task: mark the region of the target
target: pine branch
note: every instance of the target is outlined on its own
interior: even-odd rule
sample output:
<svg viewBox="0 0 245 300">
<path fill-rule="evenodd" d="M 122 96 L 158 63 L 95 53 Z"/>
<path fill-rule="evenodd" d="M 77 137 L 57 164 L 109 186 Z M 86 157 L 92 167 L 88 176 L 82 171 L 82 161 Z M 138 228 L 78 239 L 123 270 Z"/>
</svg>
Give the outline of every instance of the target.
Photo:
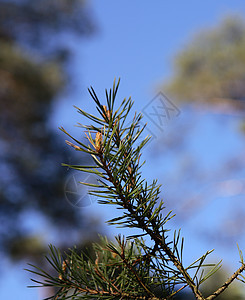
<svg viewBox="0 0 245 300">
<path fill-rule="evenodd" d="M 77 151 L 81 151 L 91 155 L 94 165 L 86 166 L 63 164 L 77 170 L 97 175 L 99 179 L 97 184 L 83 183 L 91 187 L 90 194 L 99 197 L 98 203 L 114 205 L 121 209 L 122 214 L 118 217 L 108 220 L 108 224 L 140 229 L 140 233 L 125 239 L 120 236 L 116 238 L 117 244 L 108 243 L 107 239 L 102 239 L 100 244 L 93 245 L 96 256 L 95 261 L 83 254 L 79 255 L 74 251 L 62 260 L 59 251 L 51 246 L 51 258 L 47 258 L 49 262 L 59 274 L 57 279 L 38 268 L 33 273 L 44 278 L 44 282 L 34 281 L 42 286 L 55 286 L 60 288 L 54 299 L 78 299 L 82 298 L 113 299 L 139 299 L 166 300 L 171 298 L 185 288 L 189 287 L 197 300 L 212 300 L 222 293 L 243 272 L 245 268 L 241 251 L 239 249 L 242 265 L 217 291 L 205 299 L 200 291 L 199 286 L 220 268 L 220 263 L 213 265 L 204 264 L 205 259 L 213 251 L 208 251 L 189 266 L 185 268 L 182 261 L 184 240 L 180 238 L 180 231 L 175 233 L 172 241 L 165 235 L 169 231 L 166 227 L 167 222 L 173 217 L 172 212 L 164 214 L 164 203 L 160 198 L 160 187 L 155 179 L 150 185 L 146 180 L 141 178 L 141 169 L 145 162 L 140 163 L 141 151 L 150 138 L 146 137 L 141 143 L 137 144 L 145 126 L 140 127 L 141 114 L 135 114 L 131 123 L 127 126 L 127 118 L 133 105 L 131 98 L 123 100 L 119 107 L 115 110 L 115 101 L 119 84 L 114 81 L 113 89 L 106 93 L 107 107 L 100 102 L 93 88 L 88 91 L 95 102 L 97 110 L 100 116 L 95 116 L 77 108 L 78 112 L 94 123 L 90 125 L 78 125 L 84 128 L 88 144 L 81 142 L 74 138 L 63 128 L 60 129 L 69 136 L 76 144 L 66 140 L 66 143 Z M 144 240 L 145 235 L 149 237 L 154 245 L 148 246 Z M 212 268 L 203 278 L 203 270 L 206 266 Z M 189 272 L 194 269 L 196 273 L 192 278 Z M 160 288 L 161 296 L 159 296 L 157 288 Z M 72 291 L 72 296 L 68 296 L 68 291 Z M 197 276 L 202 268 L 201 276 Z M 131 244 L 126 243 L 133 240 Z"/>
<path fill-rule="evenodd" d="M 110 168 L 109 168 L 105 158 L 103 154 L 103 150 L 100 146 L 96 148 L 98 156 L 102 165 L 101 166 L 108 176 L 108 180 L 112 183 L 116 190 L 123 206 L 127 210 L 128 210 L 132 218 L 134 218 L 138 223 L 138 227 L 147 233 L 152 239 L 155 243 L 156 248 L 159 246 L 167 255 L 169 258 L 184 277 L 189 286 L 192 290 L 198 300 L 204 299 L 201 293 L 198 289 L 188 273 L 167 245 L 164 237 L 160 233 L 157 225 L 155 220 L 151 220 L 151 215 L 147 214 L 145 218 L 148 218 L 150 225 L 156 230 L 151 230 L 148 223 L 148 226 L 137 213 L 131 201 L 125 198 L 124 191 L 122 187 L 115 178 Z M 118 131 L 116 137 L 117 146 L 120 144 Z M 127 167 L 129 172 L 129 176 L 131 176 L 132 165 Z M 123 156 L 126 158 L 128 154 L 126 151 Z M 131 184 L 132 184 L 136 181 L 133 177 Z M 99 138 L 101 139 L 101 135 Z"/>
</svg>

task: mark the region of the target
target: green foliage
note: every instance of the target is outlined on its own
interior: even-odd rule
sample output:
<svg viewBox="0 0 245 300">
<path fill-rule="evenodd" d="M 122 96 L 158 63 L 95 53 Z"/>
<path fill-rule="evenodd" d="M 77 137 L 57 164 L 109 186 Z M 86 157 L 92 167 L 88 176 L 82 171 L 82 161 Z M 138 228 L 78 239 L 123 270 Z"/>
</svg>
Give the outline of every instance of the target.
<svg viewBox="0 0 245 300">
<path fill-rule="evenodd" d="M 0 188 L 1 206 L 0 215 L 4 225 L 0 237 L 1 250 L 8 249 L 8 253 L 18 258 L 20 253 L 33 256 L 35 247 L 25 253 L 15 246 L 20 243 L 23 249 L 30 249 L 28 240 L 36 237 L 30 237 L 24 229 L 19 224 L 19 219 L 28 212 L 37 210 L 39 214 L 51 219 L 57 226 L 62 224 L 64 230 L 81 224 L 78 212 L 74 211 L 70 205 L 64 201 L 64 192 L 63 187 L 65 176 L 64 172 L 57 166 L 65 157 L 65 152 L 61 150 L 59 139 L 47 125 L 52 104 L 57 93 L 61 88 L 64 82 L 60 66 L 54 63 L 38 63 L 27 55 L 19 47 L 8 42 L 2 42 L 0 49 L 0 137 L 1 149 L 0 166 L 2 170 L 7 170 L 1 179 Z M 47 164 L 50 168 L 47 173 Z M 44 251 L 42 246 L 39 251 Z M 26 246 L 22 246 L 26 240 Z M 66 217 L 70 216 L 69 222 Z"/>
<path fill-rule="evenodd" d="M 177 99 L 181 101 L 205 101 L 211 103 L 228 102 L 235 106 L 240 104 L 238 100 L 245 100 L 245 75 L 244 71 L 245 57 L 245 23 L 242 18 L 236 16 L 227 18 L 217 27 L 209 30 L 203 30 L 189 43 L 187 47 L 178 54 L 175 59 L 174 72 L 173 76 L 165 86 L 164 90 Z"/>
<path fill-rule="evenodd" d="M 34 267 L 31 271 L 44 279 L 35 281 L 42 286 L 55 286 L 59 288 L 57 294 L 49 299 L 172 299 L 179 291 L 189 288 L 196 299 L 214 299 L 244 270 L 245 266 L 241 256 L 241 268 L 218 290 L 206 298 L 202 294 L 199 287 L 221 267 L 220 262 L 215 265 L 205 263 L 207 256 L 213 251 L 208 251 L 188 266 L 184 266 L 183 261 L 184 240 L 181 236 L 179 231 L 174 233 L 172 239 L 170 236 L 168 223 L 173 216 L 171 212 L 166 211 L 163 200 L 159 199 L 160 187 L 155 179 L 151 184 L 141 177 L 141 172 L 144 162 L 140 162 L 141 150 L 151 138 L 145 137 L 138 145 L 138 140 L 144 129 L 140 126 L 141 114 L 135 113 L 133 120 L 128 126 L 127 118 L 133 105 L 133 100 L 125 98 L 117 109 L 115 101 L 119 83 L 114 83 L 113 88 L 106 92 L 106 106 L 101 103 L 92 87 L 89 92 L 96 105 L 99 116 L 92 115 L 77 107 L 78 112 L 91 121 L 93 125 L 77 125 L 84 128 L 88 143 L 82 142 L 74 138 L 63 128 L 60 129 L 69 136 L 75 144 L 70 141 L 66 142 L 77 151 L 89 154 L 92 158 L 94 163 L 90 165 L 63 165 L 77 170 L 98 175 L 98 184 L 82 183 L 91 186 L 90 194 L 96 196 L 102 205 L 115 205 L 121 212 L 119 217 L 108 220 L 108 224 L 118 226 L 138 229 L 138 233 L 125 238 L 119 235 L 114 243 L 102 239 L 100 243 L 94 245 L 96 259 L 85 258 L 84 254 L 74 251 L 64 257 L 52 246 L 50 247 L 51 257 L 46 257 L 57 273 L 56 278 L 38 268 Z"/>
<path fill-rule="evenodd" d="M 30 103 L 35 101 L 41 103 L 38 105 L 48 108 L 48 104 L 50 101 L 62 87 L 65 82 L 64 77 L 61 70 L 61 66 L 53 62 L 39 63 L 37 62 L 17 46 L 11 43 L 3 42 L 2 41 L 0 51 L 0 59 L 1 93 L 1 104 L 3 109 L 4 102 L 8 100 L 13 103 L 12 109 L 12 113 L 15 114 L 16 119 L 21 118 L 27 118 L 27 115 L 34 118 L 38 111 L 35 111 L 35 106 L 30 105 Z M 41 119 L 41 113 L 46 112 L 41 108 L 39 119 Z M 24 106 L 26 111 L 19 109 Z M 24 117 L 21 113 L 26 114 Z M 13 100 L 18 99 L 18 102 Z M 24 122 L 19 123 L 24 125 Z M 44 113 L 43 117 L 47 115 Z"/>
<path fill-rule="evenodd" d="M 94 26 L 89 9 L 84 0 L 20 0 L 16 1 L 12 0 L 0 0 L 0 38 L 15 40 L 22 44 L 36 46 L 40 52 L 40 47 L 46 51 L 50 46 L 47 40 L 53 36 L 62 33 L 77 33 L 83 36 L 91 34 L 94 30 Z M 56 43 L 56 50 L 59 43 Z"/>
<path fill-rule="evenodd" d="M 90 34 L 93 26 L 85 2 L 78 0 L 50 0 L 46 1 L 40 0 L 0 0 L 0 146 L 0 168 L 2 174 L 0 184 L 0 216 L 3 225 L 0 234 L 0 249 L 13 258 L 36 257 L 46 248 L 45 243 L 35 231 L 37 228 L 30 230 L 29 221 L 37 216 L 46 221 L 51 221 L 48 225 L 54 229 L 62 228 L 59 240 L 63 238 L 62 234 L 81 232 L 86 224 L 85 217 L 81 217 L 82 211 L 76 211 L 65 201 L 64 188 L 67 172 L 59 168 L 59 164 L 66 159 L 67 154 L 60 138 L 55 133 L 50 125 L 50 120 L 56 101 L 63 91 L 67 83 L 66 72 L 63 65 L 64 59 L 69 49 L 69 44 L 61 45 L 60 41 L 60 35 L 68 32 L 82 36 Z"/>
</svg>

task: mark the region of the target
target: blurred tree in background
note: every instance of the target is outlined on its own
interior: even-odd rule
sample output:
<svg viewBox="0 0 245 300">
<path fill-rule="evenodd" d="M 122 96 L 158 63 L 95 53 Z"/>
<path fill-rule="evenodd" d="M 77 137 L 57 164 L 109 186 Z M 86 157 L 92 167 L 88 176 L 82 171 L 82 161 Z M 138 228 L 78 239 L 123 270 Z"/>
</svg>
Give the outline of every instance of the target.
<svg viewBox="0 0 245 300">
<path fill-rule="evenodd" d="M 49 125 L 49 120 L 54 103 L 66 86 L 65 65 L 66 61 L 69 56 L 69 46 L 62 36 L 84 36 L 92 34 L 95 28 L 85 1 L 73 0 L 23 0 L 21 1 L 0 1 L 0 168 L 1 172 L 0 191 L 0 212 L 1 228 L 0 239 L 1 249 L 6 251 L 15 258 L 20 258 L 24 255 L 39 256 L 39 252 L 44 250 L 42 241 L 36 233 L 31 232 L 28 224 L 35 222 L 39 216 L 52 223 L 53 228 L 59 231 L 59 237 L 72 236 L 71 232 L 78 232 L 86 226 L 86 220 L 82 215 L 81 210 L 75 209 L 65 200 L 64 194 L 65 170 L 60 167 L 61 162 L 66 160 L 63 143 Z"/>
<path fill-rule="evenodd" d="M 57 51 L 60 46 L 57 42 L 57 36 L 67 33 L 70 34 L 89 35 L 94 32 L 95 27 L 91 17 L 91 13 L 87 5 L 85 0 L 22 0 L 18 1 L 10 0 L 1 0 L 0 5 L 0 16 L 1 36 L 8 40 L 13 40 L 26 46 L 28 45 L 34 47 L 40 51 L 54 50 Z M 65 41 L 63 45 L 67 45 Z"/>
<path fill-rule="evenodd" d="M 231 197 L 236 195 L 236 187 L 244 185 L 244 152 L 232 152 L 222 160 L 222 164 L 203 167 L 202 157 L 197 157 L 188 151 L 188 145 L 192 142 L 191 138 L 196 128 L 203 122 L 211 121 L 203 116 L 209 111 L 217 113 L 211 122 L 216 118 L 216 124 L 225 124 L 224 115 L 237 116 L 244 121 L 245 97 L 245 20 L 240 16 L 235 15 L 224 18 L 221 22 L 212 28 L 202 30 L 197 33 L 193 39 L 189 40 L 181 50 L 174 56 L 173 75 L 163 85 L 163 91 L 167 93 L 173 101 L 177 100 L 182 104 L 190 104 L 185 112 L 187 120 L 181 131 L 173 130 L 169 136 L 164 138 L 164 142 L 159 143 L 165 152 L 175 152 L 175 157 L 177 161 L 177 168 L 169 179 L 169 192 L 165 196 L 171 204 L 175 203 L 179 210 L 180 219 L 188 223 L 196 213 L 211 205 L 211 201 L 223 197 Z M 220 245 L 230 247 L 231 243 L 244 235 L 244 206 L 231 204 L 231 208 L 223 216 L 214 233 L 212 229 L 202 223 L 202 231 L 194 231 L 202 234 L 203 238 L 213 242 L 214 240 Z M 209 283 L 203 287 L 204 295 L 209 293 L 226 280 L 227 276 L 224 271 L 219 271 Z M 225 300 L 234 299 L 244 299 L 240 286 L 235 286 L 217 298 Z M 216 146 L 210 138 L 209 144 L 205 145 L 203 151 L 211 154 Z M 178 299 L 192 299 L 190 295 L 182 294 Z M 205 136 L 200 136 L 200 140 L 206 140 Z M 236 196 L 239 197 L 239 188 Z M 199 118 L 204 120 L 199 123 Z M 175 186 L 179 187 L 177 192 Z M 245 123 L 242 120 L 243 128 Z M 208 135 L 208 132 L 201 132 Z M 219 136 L 216 141 L 219 143 Z M 198 107 L 202 109 L 196 111 Z M 200 115 L 200 111 L 205 113 Z"/>
<path fill-rule="evenodd" d="M 164 89 L 173 97 L 182 101 L 203 102 L 211 104 L 220 103 L 226 103 L 239 108 L 242 106 L 244 109 L 245 97 L 245 23 L 241 17 L 228 17 L 218 26 L 212 29 L 202 31 L 190 42 L 186 48 L 177 54 L 174 64 L 174 72 L 173 76 L 166 85 Z"/>
<path fill-rule="evenodd" d="M 176 130 L 161 144 L 165 151 L 175 152 L 176 168 L 169 180 L 168 186 L 173 186 L 173 190 L 169 187 L 168 201 L 178 203 L 179 214 L 186 223 L 190 222 L 194 215 L 210 207 L 215 201 L 219 201 L 220 208 L 227 204 L 228 209 L 222 213 L 217 214 L 215 234 L 206 224 L 202 224 L 203 228 L 199 230 L 208 241 L 216 240 L 217 244 L 229 247 L 231 243 L 244 235 L 245 221 L 245 208 L 243 204 L 244 192 L 244 149 L 240 150 L 238 141 L 241 136 L 239 131 L 235 132 L 234 128 L 238 128 L 244 119 L 245 97 L 245 22 L 243 18 L 235 15 L 227 17 L 215 26 L 201 31 L 180 50 L 175 57 L 173 75 L 163 86 L 163 90 L 167 92 L 173 101 L 177 100 L 183 104 L 185 123 L 181 131 Z M 202 144 L 202 153 L 196 156 L 195 150 L 190 152 L 190 143 L 196 146 Z M 216 130 L 217 137 L 214 139 L 210 130 Z M 227 135 L 226 141 L 224 140 L 225 130 L 231 130 Z M 234 200 L 238 201 L 239 205 L 230 204 Z M 174 188 L 177 184 L 179 187 L 178 191 Z M 209 114 L 210 110 L 216 114 Z M 237 148 L 233 145 L 235 141 Z"/>
</svg>

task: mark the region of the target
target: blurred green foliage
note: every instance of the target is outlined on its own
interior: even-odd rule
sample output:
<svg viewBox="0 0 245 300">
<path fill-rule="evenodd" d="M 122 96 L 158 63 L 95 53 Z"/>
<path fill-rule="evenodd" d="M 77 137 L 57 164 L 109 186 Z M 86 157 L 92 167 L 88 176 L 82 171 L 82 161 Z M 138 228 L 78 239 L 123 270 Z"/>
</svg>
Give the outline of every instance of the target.
<svg viewBox="0 0 245 300">
<path fill-rule="evenodd" d="M 6 251 L 11 257 L 18 258 L 29 256 L 34 257 L 44 250 L 43 240 L 35 232 L 34 228 L 42 225 L 35 224 L 33 212 L 45 219 L 49 220 L 52 228 L 59 230 L 61 240 L 65 236 L 68 244 L 67 231 L 72 236 L 72 231 L 77 233 L 87 224 L 81 212 L 74 208 L 65 200 L 64 191 L 64 184 L 66 176 L 66 171 L 60 167 L 61 163 L 66 161 L 64 143 L 49 125 L 49 119 L 56 100 L 67 84 L 64 66 L 59 59 L 62 48 L 59 43 L 54 42 L 56 38 L 64 33 L 87 35 L 92 33 L 93 23 L 84 1 L 46 0 L 23 0 L 21 1 L 0 1 L 0 170 L 1 174 L 0 187 L 0 219 L 2 224 L 0 232 L 0 250 Z M 65 48 L 67 54 L 69 54 L 69 48 Z M 33 224 L 31 230 L 28 222 Z M 51 38 L 54 43 L 49 43 Z M 86 231 L 90 230 L 86 226 Z"/>
<path fill-rule="evenodd" d="M 17 40 L 19 43 L 38 47 L 38 50 L 42 49 L 42 51 L 46 50 L 50 47 L 50 43 L 56 39 L 56 43 L 52 43 L 52 48 L 57 50 L 57 36 L 66 33 L 78 34 L 80 36 L 88 36 L 95 32 L 95 24 L 92 20 L 92 18 L 87 1 L 83 0 L 11 0 L 0 0 L 0 35 L 6 39 Z"/>
<path fill-rule="evenodd" d="M 222 103 L 227 102 L 232 105 L 240 107 L 245 102 L 245 71 L 244 67 L 245 63 L 245 22 L 241 17 L 233 16 L 225 19 L 217 26 L 213 28 L 204 30 L 198 33 L 195 38 L 188 43 L 186 47 L 177 54 L 174 61 L 174 72 L 173 76 L 166 85 L 164 89 L 173 97 L 181 101 L 203 102 L 212 103 Z"/>
</svg>

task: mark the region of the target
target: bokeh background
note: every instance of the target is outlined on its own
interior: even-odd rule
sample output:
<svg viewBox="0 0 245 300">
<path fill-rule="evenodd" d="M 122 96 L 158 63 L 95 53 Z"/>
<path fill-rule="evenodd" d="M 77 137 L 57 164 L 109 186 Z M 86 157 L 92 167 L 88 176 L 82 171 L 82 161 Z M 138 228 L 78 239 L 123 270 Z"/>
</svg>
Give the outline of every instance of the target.
<svg viewBox="0 0 245 300">
<path fill-rule="evenodd" d="M 223 271 L 204 289 L 212 291 L 214 282 L 222 281 L 239 266 L 238 244 L 242 251 L 245 247 L 245 154 L 245 5 L 244 1 L 153 1 L 128 1 L 30 0 L 6 1 L 0 0 L 0 219 L 1 223 L 0 238 L 1 264 L 0 269 L 0 299 L 13 299 L 38 300 L 49 296 L 52 291 L 40 289 L 28 289 L 31 275 L 24 270 L 29 262 L 46 266 L 43 257 L 50 242 L 64 249 L 75 244 L 83 248 L 96 239 L 99 232 L 111 238 L 118 233 L 129 233 L 120 229 L 106 226 L 105 221 L 118 212 L 97 204 L 96 199 L 87 197 L 87 190 L 76 184 L 80 180 L 93 180 L 61 167 L 61 163 L 85 162 L 87 158 L 78 156 L 64 144 L 65 136 L 57 130 L 60 125 L 78 138 L 82 138 L 83 131 L 73 125 L 86 121 L 73 109 L 73 104 L 93 113 L 95 109 L 86 88 L 92 85 L 100 98 L 104 99 L 104 90 L 111 87 L 114 79 L 121 77 L 118 101 L 131 95 L 135 102 L 134 109 L 143 113 L 147 122 L 146 133 L 152 135 L 152 141 L 145 149 L 143 158 L 147 160 L 143 175 L 150 180 L 157 177 L 162 186 L 162 195 L 168 209 L 177 214 L 171 222 L 172 230 L 180 228 L 185 239 L 185 263 L 190 263 L 208 250 L 216 248 L 209 261 L 213 262 L 222 259 L 224 264 Z M 245 285 L 237 285 L 221 299 L 245 299 Z M 165 95 L 158 98 L 159 91 Z M 183 299 L 191 299 L 183 295 Z"/>
</svg>

